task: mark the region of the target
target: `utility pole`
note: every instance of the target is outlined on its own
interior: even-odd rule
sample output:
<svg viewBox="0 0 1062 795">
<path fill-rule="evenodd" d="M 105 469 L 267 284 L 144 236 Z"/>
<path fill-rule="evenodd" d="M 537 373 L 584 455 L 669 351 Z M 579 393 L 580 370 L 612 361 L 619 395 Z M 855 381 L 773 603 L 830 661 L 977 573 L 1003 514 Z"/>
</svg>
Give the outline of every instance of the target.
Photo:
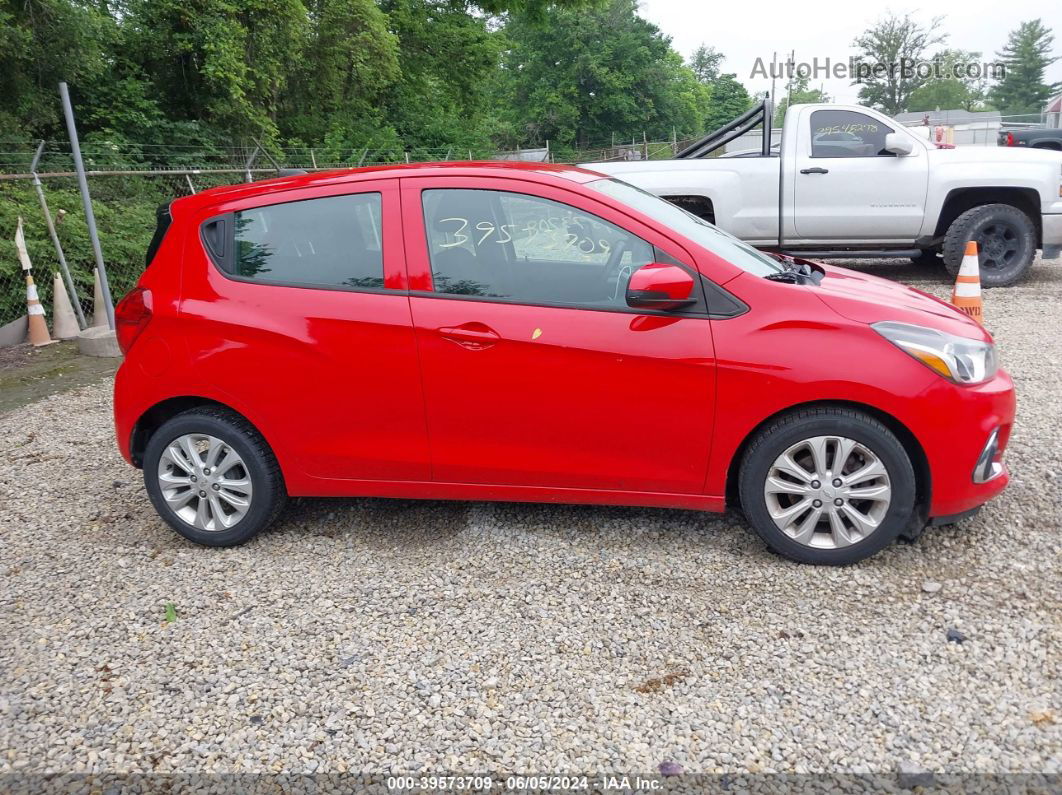
<svg viewBox="0 0 1062 795">
<path fill-rule="evenodd" d="M 791 53 L 787 62 L 787 79 L 786 90 L 787 92 L 786 101 L 787 110 L 791 103 L 791 90 L 793 79 L 793 70 L 795 66 L 795 49 Z"/>
<path fill-rule="evenodd" d="M 775 85 L 776 77 L 777 53 L 775 50 L 772 54 L 771 81 L 770 97 L 773 105 L 775 98 Z"/>
</svg>

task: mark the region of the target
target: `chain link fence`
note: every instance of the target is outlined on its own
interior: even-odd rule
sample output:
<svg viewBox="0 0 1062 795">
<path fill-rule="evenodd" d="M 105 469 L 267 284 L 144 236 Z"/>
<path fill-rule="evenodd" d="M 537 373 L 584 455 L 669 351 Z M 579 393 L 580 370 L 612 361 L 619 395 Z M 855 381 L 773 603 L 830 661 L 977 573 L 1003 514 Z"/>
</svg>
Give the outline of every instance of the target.
<svg viewBox="0 0 1062 795">
<path fill-rule="evenodd" d="M 152 150 L 140 144 L 136 148 L 89 142 L 82 147 L 102 250 L 115 303 L 135 284 L 145 267 L 144 256 L 155 228 L 157 207 L 174 199 L 222 185 L 272 177 L 280 167 L 322 171 L 331 169 L 408 162 L 498 159 L 576 163 L 669 158 L 690 141 L 641 141 L 552 151 L 549 147 L 501 152 L 452 147 L 410 149 L 364 148 L 338 153 L 308 148 L 279 150 L 268 154 L 253 146 L 209 151 L 175 148 Z M 18 219 L 22 217 L 25 237 L 40 298 L 51 321 L 53 306 L 53 276 L 61 267 L 34 186 L 30 167 L 37 144 L 0 142 L 0 328 L 26 314 L 26 286 L 14 243 Z M 93 275 L 95 263 L 68 142 L 48 141 L 36 170 L 86 319 L 92 324 Z M 160 159 L 180 166 L 161 168 L 156 165 Z"/>
<path fill-rule="evenodd" d="M 173 172 L 151 173 L 108 173 L 91 175 L 90 184 L 94 210 L 112 293 L 116 302 L 134 285 L 145 267 L 144 256 L 155 227 L 155 211 L 159 205 L 196 191 L 240 180 L 240 173 L 197 175 L 190 184 L 189 175 Z M 50 322 L 53 308 L 53 275 L 59 272 L 59 261 L 31 178 L 12 179 L 0 175 L 0 327 L 26 314 L 25 276 L 18 259 L 14 241 L 18 220 L 22 218 L 26 245 L 33 267 L 33 277 Z M 84 315 L 90 324 L 92 316 L 93 274 L 95 263 L 76 177 L 42 175 L 41 183 Z"/>
</svg>

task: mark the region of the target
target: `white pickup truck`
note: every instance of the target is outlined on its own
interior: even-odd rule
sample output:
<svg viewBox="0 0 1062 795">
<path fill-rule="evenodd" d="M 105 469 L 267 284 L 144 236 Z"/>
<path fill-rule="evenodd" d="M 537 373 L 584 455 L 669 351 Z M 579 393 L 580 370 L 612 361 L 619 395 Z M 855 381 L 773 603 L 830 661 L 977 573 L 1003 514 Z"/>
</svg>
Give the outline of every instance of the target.
<svg viewBox="0 0 1062 795">
<path fill-rule="evenodd" d="M 982 284 L 989 287 L 1011 285 L 1023 277 L 1040 248 L 1046 260 L 1062 254 L 1062 153 L 1043 150 L 1020 150 L 993 146 L 939 147 L 876 111 L 864 107 L 829 104 L 793 105 L 786 113 L 780 144 L 771 145 L 769 134 L 760 150 L 705 157 L 771 116 L 767 101 L 683 151 L 675 159 L 585 164 L 587 168 L 610 174 L 672 201 L 753 245 L 807 258 L 906 257 L 926 262 L 941 262 L 952 274 L 957 273 L 967 240 L 979 242 Z"/>
</svg>

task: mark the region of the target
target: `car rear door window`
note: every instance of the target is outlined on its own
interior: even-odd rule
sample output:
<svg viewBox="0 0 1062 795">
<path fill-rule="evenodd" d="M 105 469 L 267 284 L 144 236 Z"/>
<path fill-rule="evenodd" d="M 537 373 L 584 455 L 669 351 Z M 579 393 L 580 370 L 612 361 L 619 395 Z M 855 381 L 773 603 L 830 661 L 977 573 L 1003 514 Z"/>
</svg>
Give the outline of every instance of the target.
<svg viewBox="0 0 1062 795">
<path fill-rule="evenodd" d="M 319 198 L 252 208 L 234 213 L 232 219 L 235 243 L 230 274 L 240 279 L 273 284 L 356 289 L 384 287 L 382 251 L 381 195 L 374 192 Z M 214 249 L 207 233 L 208 248 Z"/>
<path fill-rule="evenodd" d="M 654 261 L 654 247 L 633 234 L 601 218 L 571 206 L 537 196 L 503 191 L 464 189 L 431 189 L 423 192 L 423 209 L 435 292 L 497 299 L 525 303 L 599 308 L 626 307 L 625 290 L 633 269 Z"/>
<path fill-rule="evenodd" d="M 885 149 L 885 136 L 895 130 L 872 117 L 859 112 L 843 110 L 819 110 L 813 112 L 810 117 L 812 146 L 812 158 L 839 158 L 895 156 Z"/>
</svg>

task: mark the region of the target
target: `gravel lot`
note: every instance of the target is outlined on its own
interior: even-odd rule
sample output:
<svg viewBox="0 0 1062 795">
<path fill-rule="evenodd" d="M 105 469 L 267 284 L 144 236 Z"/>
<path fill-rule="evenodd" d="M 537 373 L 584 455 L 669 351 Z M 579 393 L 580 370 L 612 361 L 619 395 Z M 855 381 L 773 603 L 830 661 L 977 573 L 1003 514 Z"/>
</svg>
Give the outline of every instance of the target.
<svg viewBox="0 0 1062 795">
<path fill-rule="evenodd" d="M 659 510 L 371 500 L 297 500 L 274 530 L 237 550 L 209 550 L 185 543 L 155 516 L 136 473 L 115 452 L 110 413 L 110 380 L 0 415 L 0 622 L 0 772 L 359 771 L 654 773 L 662 762 L 677 762 L 686 773 L 756 771 L 891 773 L 900 766 L 952 772 L 1062 772 L 1060 489 L 1062 485 L 1062 263 L 1039 264 L 1027 283 L 987 293 L 986 318 L 1019 389 L 1019 418 L 1008 452 L 1013 484 L 973 521 L 928 532 L 916 545 L 897 545 L 857 567 L 830 569 L 793 565 L 768 553 L 737 517 Z M 938 273 L 908 265 L 861 263 L 854 266 L 948 294 Z"/>
</svg>

